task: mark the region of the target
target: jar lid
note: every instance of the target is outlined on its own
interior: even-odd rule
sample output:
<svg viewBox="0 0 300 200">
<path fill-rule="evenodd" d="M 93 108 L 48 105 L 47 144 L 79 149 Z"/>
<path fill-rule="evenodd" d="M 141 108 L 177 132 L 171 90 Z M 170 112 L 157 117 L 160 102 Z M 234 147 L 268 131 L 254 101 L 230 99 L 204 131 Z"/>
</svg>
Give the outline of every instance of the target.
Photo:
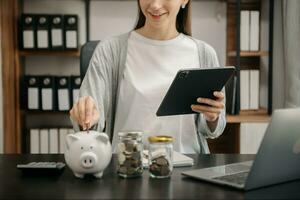
<svg viewBox="0 0 300 200">
<path fill-rule="evenodd" d="M 135 139 L 141 137 L 143 132 L 137 131 L 130 131 L 126 132 L 119 132 L 118 135 L 120 137 L 122 137 L 130 139 Z"/>
<path fill-rule="evenodd" d="M 164 142 L 168 143 L 166 142 L 171 142 L 173 141 L 173 137 L 169 136 L 160 135 L 158 136 L 152 136 L 148 137 L 148 141 L 151 143 L 159 142 L 164 143 Z"/>
</svg>

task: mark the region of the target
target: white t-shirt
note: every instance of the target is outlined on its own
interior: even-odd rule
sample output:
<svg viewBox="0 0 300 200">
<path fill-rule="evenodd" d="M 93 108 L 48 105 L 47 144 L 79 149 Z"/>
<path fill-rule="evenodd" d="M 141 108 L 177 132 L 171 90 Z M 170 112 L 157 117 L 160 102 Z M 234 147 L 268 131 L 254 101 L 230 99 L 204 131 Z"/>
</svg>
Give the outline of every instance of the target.
<svg viewBox="0 0 300 200">
<path fill-rule="evenodd" d="M 148 141 L 147 138 L 152 135 L 171 135 L 174 139 L 174 150 L 183 153 L 194 153 L 199 152 L 199 145 L 197 139 L 197 133 L 193 114 L 172 116 L 157 117 L 156 112 L 161 102 L 178 70 L 186 68 L 199 68 L 199 57 L 196 44 L 193 40 L 183 34 L 179 34 L 175 39 L 161 41 L 147 38 L 134 31 L 132 31 L 128 41 L 128 49 L 124 73 L 122 80 L 120 80 L 120 92 L 118 98 L 113 140 L 112 144 L 115 152 L 115 148 L 118 141 L 118 132 L 123 131 L 143 131 L 143 142 L 147 148 Z"/>
</svg>

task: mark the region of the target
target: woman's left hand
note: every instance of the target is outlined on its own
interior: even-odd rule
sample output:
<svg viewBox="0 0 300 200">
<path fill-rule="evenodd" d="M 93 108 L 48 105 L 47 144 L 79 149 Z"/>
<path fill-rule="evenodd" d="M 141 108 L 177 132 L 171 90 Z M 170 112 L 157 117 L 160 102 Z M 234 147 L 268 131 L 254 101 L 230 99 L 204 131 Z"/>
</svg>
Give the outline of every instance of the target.
<svg viewBox="0 0 300 200">
<path fill-rule="evenodd" d="M 214 122 L 218 119 L 219 115 L 224 108 L 225 106 L 223 102 L 224 97 L 224 93 L 220 91 L 216 91 L 212 94 L 216 97 L 216 100 L 205 98 L 198 98 L 197 101 L 198 103 L 202 103 L 207 104 L 207 106 L 205 105 L 193 104 L 191 107 L 194 112 L 203 113 L 203 114 L 205 118 L 208 122 Z"/>
</svg>

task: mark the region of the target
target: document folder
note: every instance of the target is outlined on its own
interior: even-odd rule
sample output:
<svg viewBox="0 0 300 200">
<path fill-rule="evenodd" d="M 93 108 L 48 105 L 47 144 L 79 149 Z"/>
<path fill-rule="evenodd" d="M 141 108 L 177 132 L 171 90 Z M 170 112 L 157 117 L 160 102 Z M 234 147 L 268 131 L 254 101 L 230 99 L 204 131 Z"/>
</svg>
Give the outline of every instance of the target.
<svg viewBox="0 0 300 200">
<path fill-rule="evenodd" d="M 56 77 L 56 84 L 57 92 L 58 110 L 61 111 L 65 111 L 70 109 L 70 77 L 64 76 L 62 77 Z"/>
<path fill-rule="evenodd" d="M 52 15 L 50 18 L 50 31 L 51 35 L 50 39 L 51 43 L 51 49 L 54 50 L 63 50 L 64 46 L 64 42 L 63 35 L 64 35 L 63 28 L 63 15 Z"/>
<path fill-rule="evenodd" d="M 26 94 L 26 98 L 27 106 L 26 106 L 28 110 L 38 110 L 40 109 L 40 105 L 39 88 L 39 77 L 37 76 L 31 76 L 27 75 L 29 76 L 25 76 Z"/>
<path fill-rule="evenodd" d="M 80 76 L 71 76 L 71 91 L 72 89 L 71 96 L 71 105 L 72 105 L 76 102 L 78 101 L 79 95 L 79 91 L 81 84 L 81 80 Z"/>
<path fill-rule="evenodd" d="M 51 76 L 41 76 L 41 85 L 40 83 L 41 91 L 41 95 L 42 107 L 41 105 L 42 110 L 55 110 L 55 105 L 54 101 L 55 97 L 54 95 L 55 95 L 54 91 L 55 87 L 54 78 Z"/>
<path fill-rule="evenodd" d="M 35 33 L 36 27 L 36 16 L 31 14 L 22 14 L 20 22 L 20 49 L 29 50 L 35 49 L 36 47 L 36 37 Z"/>
<path fill-rule="evenodd" d="M 37 48 L 40 49 L 49 49 L 49 43 L 50 45 L 49 38 L 49 16 L 47 15 L 37 15 Z"/>
<path fill-rule="evenodd" d="M 72 48 L 73 50 L 78 48 L 78 16 L 76 15 L 65 15 L 64 18 L 65 37 L 65 49 L 71 50 Z"/>
</svg>

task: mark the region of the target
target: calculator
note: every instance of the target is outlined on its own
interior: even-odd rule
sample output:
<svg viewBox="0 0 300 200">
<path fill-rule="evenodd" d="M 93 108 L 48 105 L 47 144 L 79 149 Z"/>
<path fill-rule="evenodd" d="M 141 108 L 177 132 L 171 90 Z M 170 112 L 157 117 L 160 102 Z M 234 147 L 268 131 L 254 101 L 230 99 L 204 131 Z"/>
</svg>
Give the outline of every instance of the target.
<svg viewBox="0 0 300 200">
<path fill-rule="evenodd" d="M 31 162 L 29 163 L 23 164 L 19 164 L 17 165 L 17 169 L 18 169 L 25 173 L 36 174 L 50 174 L 59 173 L 64 169 L 65 165 L 63 162 Z"/>
</svg>

